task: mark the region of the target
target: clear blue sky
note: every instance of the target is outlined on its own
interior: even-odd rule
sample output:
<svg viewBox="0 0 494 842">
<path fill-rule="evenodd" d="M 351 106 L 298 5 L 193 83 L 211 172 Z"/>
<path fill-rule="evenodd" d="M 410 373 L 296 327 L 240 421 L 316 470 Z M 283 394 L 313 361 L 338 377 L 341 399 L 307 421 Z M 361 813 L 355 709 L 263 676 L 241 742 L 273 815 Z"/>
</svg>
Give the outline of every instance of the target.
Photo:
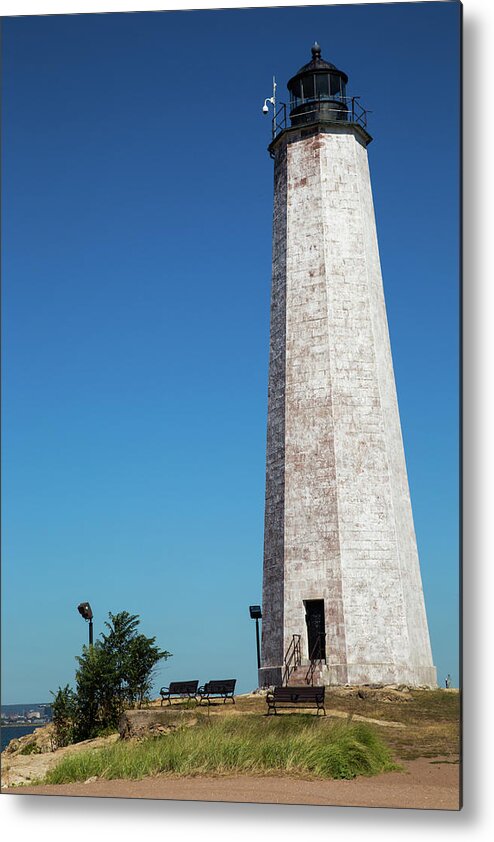
<svg viewBox="0 0 494 842">
<path fill-rule="evenodd" d="M 255 636 L 247 605 L 261 601 L 273 165 L 266 151 L 271 127 L 260 111 L 275 72 L 283 100 L 286 82 L 310 57 L 310 46 L 317 38 L 326 58 L 349 74 L 349 88 L 371 110 L 369 154 L 392 346 L 415 521 L 434 658 L 441 682 L 448 671 L 458 682 L 458 431 L 459 207 L 458 82 L 459 4 L 429 3 L 9 18 L 3 21 L 3 684 L 3 703 L 45 701 L 58 686 L 74 680 L 75 656 L 87 639 L 87 628 L 75 609 L 80 600 L 92 602 L 97 635 L 108 612 L 124 609 L 142 616 L 142 630 L 174 654 L 157 677 L 156 686 L 181 678 L 237 677 L 240 692 L 256 687 Z"/>
</svg>

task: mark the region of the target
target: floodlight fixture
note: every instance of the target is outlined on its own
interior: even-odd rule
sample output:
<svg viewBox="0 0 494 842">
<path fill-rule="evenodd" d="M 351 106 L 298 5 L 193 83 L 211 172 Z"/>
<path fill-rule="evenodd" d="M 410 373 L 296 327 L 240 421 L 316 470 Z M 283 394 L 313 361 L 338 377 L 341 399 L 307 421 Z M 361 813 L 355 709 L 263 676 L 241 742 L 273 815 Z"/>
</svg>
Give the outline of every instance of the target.
<svg viewBox="0 0 494 842">
<path fill-rule="evenodd" d="M 84 619 L 90 621 L 93 617 L 93 613 L 90 604 L 87 602 L 83 602 L 78 605 L 78 610 L 81 615 Z"/>
<path fill-rule="evenodd" d="M 257 659 L 258 671 L 261 665 L 260 652 L 259 620 L 262 616 L 261 605 L 252 605 L 248 607 L 251 619 L 255 619 L 256 623 L 256 639 Z"/>
<path fill-rule="evenodd" d="M 82 602 L 76 607 L 83 619 L 89 622 L 89 645 L 91 646 L 93 643 L 93 613 L 89 602 Z"/>
</svg>

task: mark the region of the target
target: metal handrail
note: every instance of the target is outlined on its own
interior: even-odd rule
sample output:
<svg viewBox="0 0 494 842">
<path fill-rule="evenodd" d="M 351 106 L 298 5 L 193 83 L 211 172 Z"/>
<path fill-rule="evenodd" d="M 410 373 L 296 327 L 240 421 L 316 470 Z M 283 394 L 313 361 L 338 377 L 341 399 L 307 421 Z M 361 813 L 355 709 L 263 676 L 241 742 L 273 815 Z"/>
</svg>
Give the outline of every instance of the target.
<svg viewBox="0 0 494 842">
<path fill-rule="evenodd" d="M 315 641 L 311 652 L 309 656 L 310 664 L 305 677 L 306 684 L 313 686 L 314 674 L 317 662 L 323 660 L 321 657 L 317 658 L 315 656 L 317 649 L 320 653 L 323 648 L 321 644 L 323 641 L 325 644 L 326 633 L 319 633 Z"/>
<path fill-rule="evenodd" d="M 282 681 L 283 686 L 287 685 L 290 675 L 301 663 L 301 650 L 300 643 L 301 635 L 297 634 L 294 634 L 284 657 L 284 669 Z"/>
<path fill-rule="evenodd" d="M 327 98 L 319 96 L 301 101 L 300 105 L 309 102 L 313 102 L 319 105 L 325 102 L 332 101 L 345 104 L 350 103 L 352 108 L 349 108 L 346 120 L 338 119 L 338 122 L 344 123 L 346 122 L 355 123 L 367 129 L 367 115 L 372 112 L 364 108 L 360 102 L 360 96 Z M 272 130 L 272 140 L 287 128 L 287 107 L 285 103 L 280 103 L 280 106 L 273 117 Z M 303 112 L 303 115 L 308 115 L 316 113 L 321 109 L 315 108 L 312 110 Z M 341 114 L 341 109 L 336 108 L 325 111 L 330 113 Z"/>
</svg>

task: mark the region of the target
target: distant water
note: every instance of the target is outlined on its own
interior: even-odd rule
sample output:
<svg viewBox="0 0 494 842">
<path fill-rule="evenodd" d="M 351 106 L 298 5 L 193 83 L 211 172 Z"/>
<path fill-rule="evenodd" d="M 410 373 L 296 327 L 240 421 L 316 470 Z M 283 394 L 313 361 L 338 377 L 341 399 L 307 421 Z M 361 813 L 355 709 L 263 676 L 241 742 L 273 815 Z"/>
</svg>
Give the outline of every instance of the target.
<svg viewBox="0 0 494 842">
<path fill-rule="evenodd" d="M 17 739 L 20 737 L 33 733 L 40 726 L 34 725 L 23 725 L 19 726 L 1 726 L 1 752 L 5 748 L 12 739 Z"/>
</svg>

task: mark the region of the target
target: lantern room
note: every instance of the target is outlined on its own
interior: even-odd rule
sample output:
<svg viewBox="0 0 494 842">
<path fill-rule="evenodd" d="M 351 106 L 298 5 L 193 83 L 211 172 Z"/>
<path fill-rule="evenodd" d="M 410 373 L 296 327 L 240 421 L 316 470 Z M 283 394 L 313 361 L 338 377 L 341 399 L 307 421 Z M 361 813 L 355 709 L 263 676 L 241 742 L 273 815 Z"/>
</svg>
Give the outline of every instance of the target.
<svg viewBox="0 0 494 842">
<path fill-rule="evenodd" d="M 301 68 L 297 74 L 289 81 L 287 86 L 290 94 L 290 118 L 292 126 L 323 121 L 347 121 L 349 117 L 349 111 L 347 106 L 346 87 L 348 80 L 347 75 L 332 64 L 321 59 L 321 46 L 316 42 L 312 48 L 312 60 Z"/>
</svg>

